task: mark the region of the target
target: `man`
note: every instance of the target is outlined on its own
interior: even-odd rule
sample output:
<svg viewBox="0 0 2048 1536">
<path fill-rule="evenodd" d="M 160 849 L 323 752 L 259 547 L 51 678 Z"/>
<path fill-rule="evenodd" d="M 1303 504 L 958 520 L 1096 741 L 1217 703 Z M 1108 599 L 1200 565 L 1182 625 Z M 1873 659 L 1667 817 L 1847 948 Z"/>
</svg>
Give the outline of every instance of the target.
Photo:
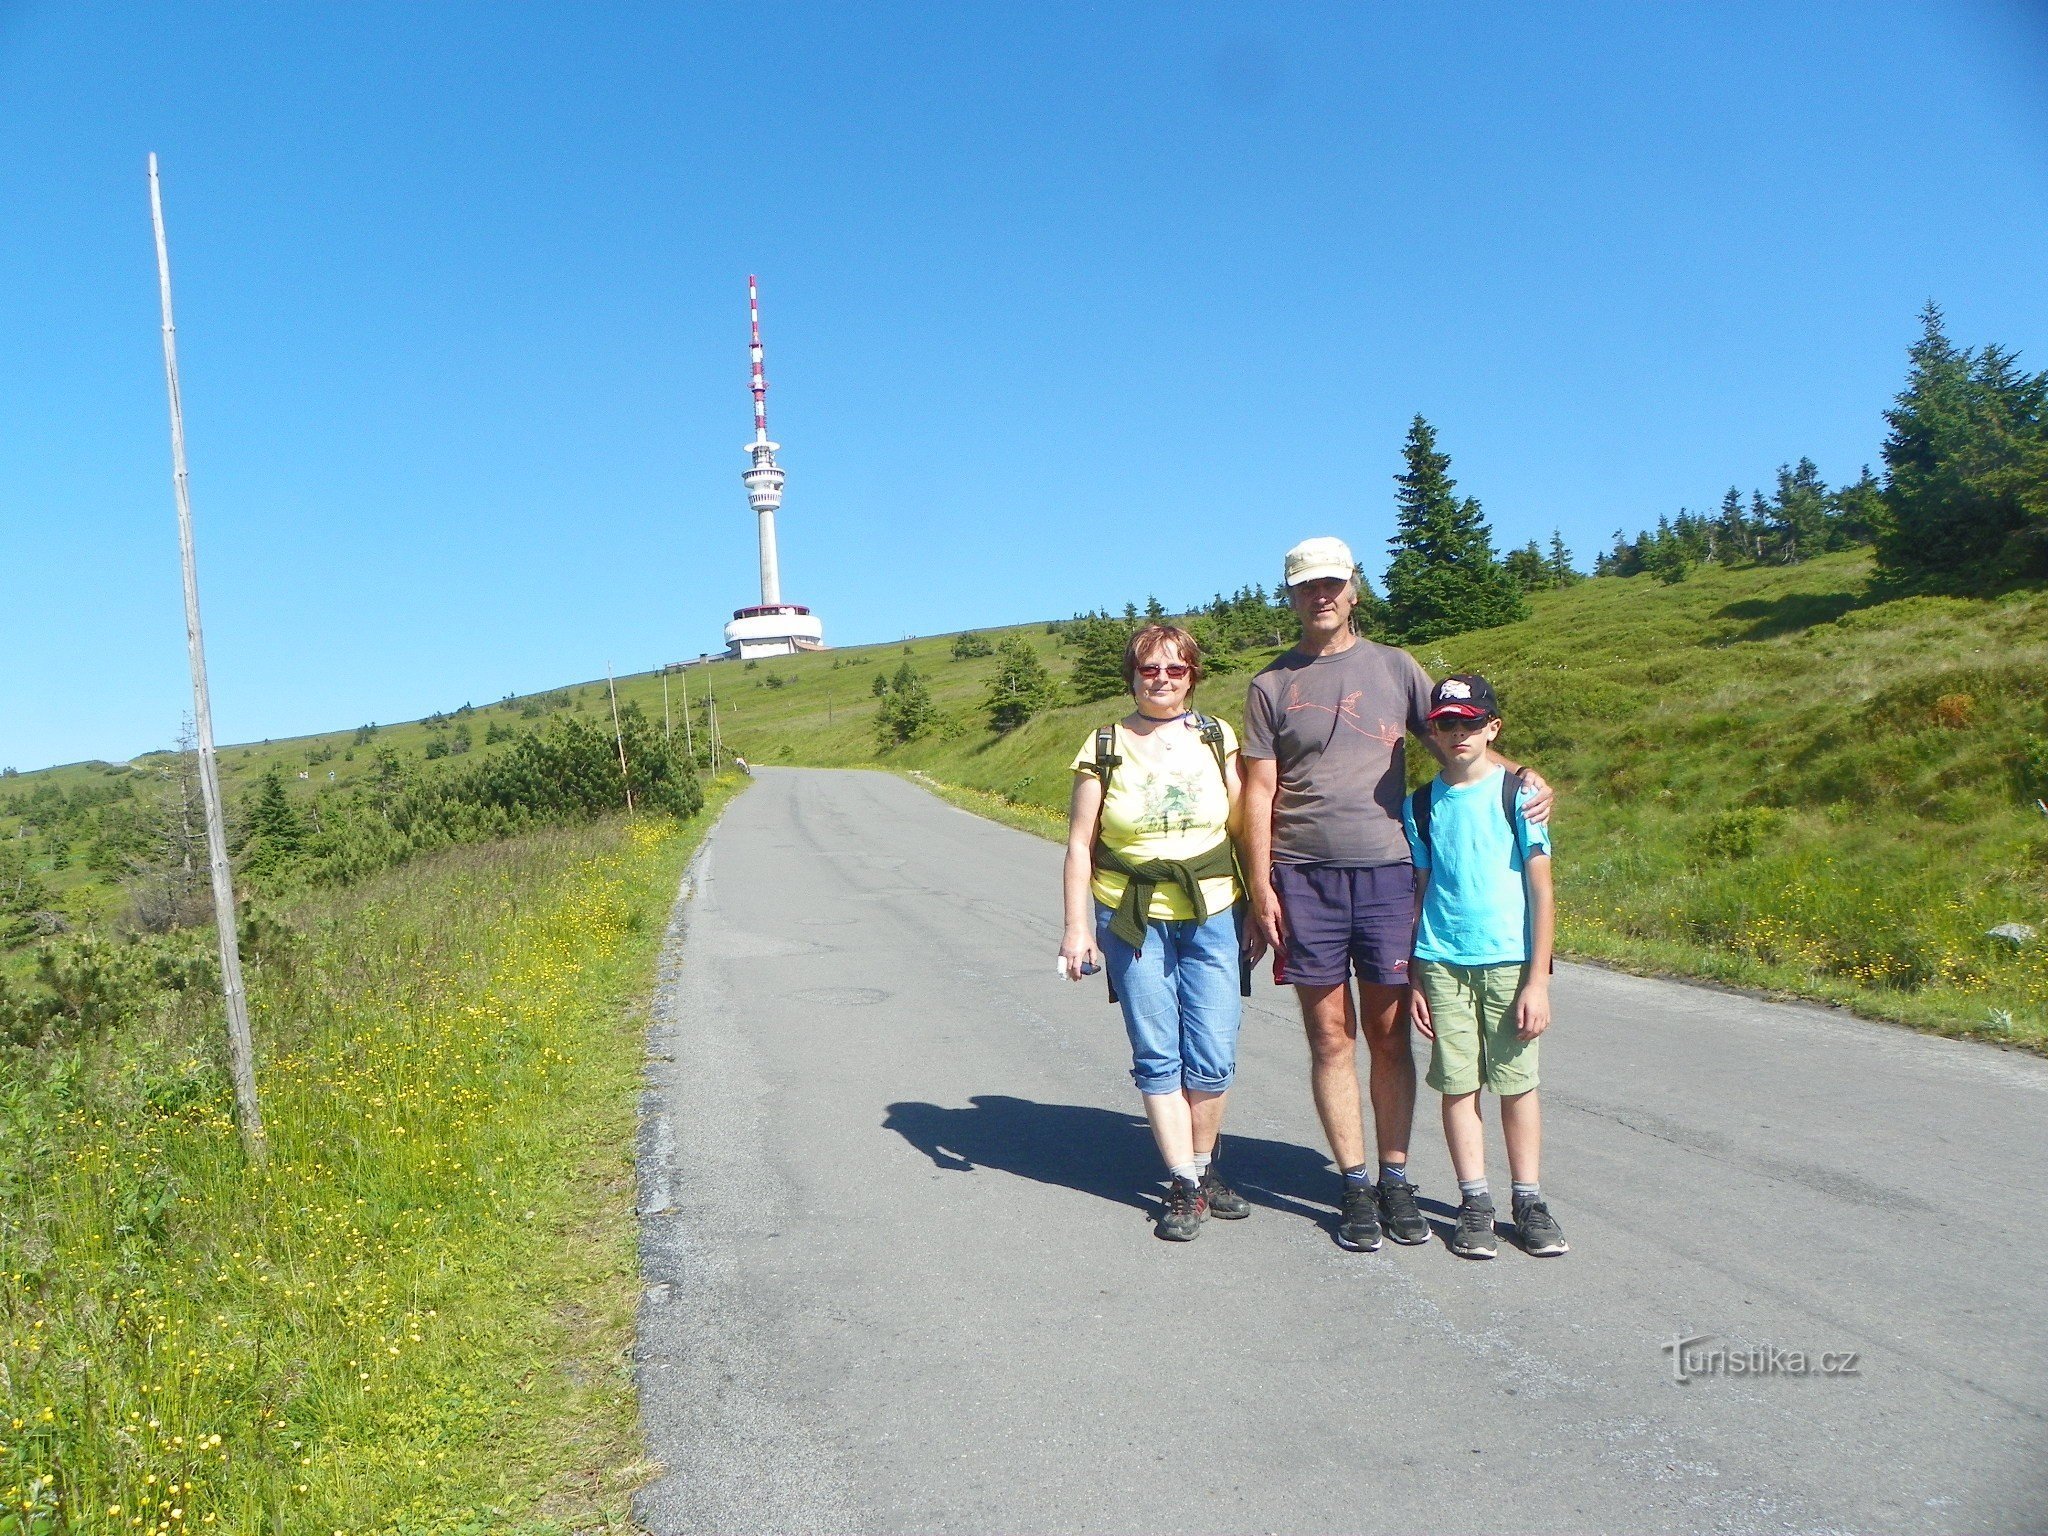
<svg viewBox="0 0 2048 1536">
<path fill-rule="evenodd" d="M 1260 672 L 1249 686 L 1242 743 L 1244 852 L 1259 947 L 1277 950 L 1280 972 L 1296 989 L 1310 1048 L 1313 1100 L 1345 1185 L 1336 1240 L 1346 1248 L 1368 1253 L 1380 1247 L 1382 1223 L 1397 1243 L 1421 1244 L 1430 1236 L 1405 1170 L 1417 1087 L 1405 1004 L 1415 915 L 1415 876 L 1401 819 L 1406 790 L 1404 741 L 1411 732 L 1434 749 L 1426 724 L 1432 680 L 1406 652 L 1361 639 L 1350 626 L 1358 595 L 1352 551 L 1337 538 L 1313 538 L 1285 556 L 1283 583 L 1302 630 L 1299 644 Z M 1366 1158 L 1355 1052 L 1361 1026 L 1367 1039 L 1379 1182 Z M 1547 822 L 1552 793 L 1539 776 L 1522 769 L 1530 793 L 1525 812 L 1533 822 Z"/>
</svg>

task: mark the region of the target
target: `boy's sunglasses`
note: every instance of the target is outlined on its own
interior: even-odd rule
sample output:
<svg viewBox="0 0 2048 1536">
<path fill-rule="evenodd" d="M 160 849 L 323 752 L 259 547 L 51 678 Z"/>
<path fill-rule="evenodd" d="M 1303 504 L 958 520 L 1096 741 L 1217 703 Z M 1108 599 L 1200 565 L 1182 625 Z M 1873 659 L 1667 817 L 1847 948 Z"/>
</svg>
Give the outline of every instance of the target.
<svg viewBox="0 0 2048 1536">
<path fill-rule="evenodd" d="M 1459 733 L 1469 733 L 1482 728 L 1493 717 L 1465 717 L 1447 716 L 1435 719 L 1429 722 L 1432 729 L 1440 734 Z"/>
<path fill-rule="evenodd" d="M 1162 675 L 1173 680 L 1180 680 L 1189 674 L 1190 668 L 1184 664 L 1161 664 L 1154 663 L 1139 665 L 1136 670 L 1142 676 L 1149 679 L 1157 678 Z"/>
</svg>

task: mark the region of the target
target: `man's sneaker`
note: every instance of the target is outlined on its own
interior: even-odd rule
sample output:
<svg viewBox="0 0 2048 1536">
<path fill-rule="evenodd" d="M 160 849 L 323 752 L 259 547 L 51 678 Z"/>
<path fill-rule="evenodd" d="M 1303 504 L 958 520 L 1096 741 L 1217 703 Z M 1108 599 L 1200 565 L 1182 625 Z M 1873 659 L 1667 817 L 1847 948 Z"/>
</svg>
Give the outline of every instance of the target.
<svg viewBox="0 0 2048 1536">
<path fill-rule="evenodd" d="M 1377 1199 L 1372 1186 L 1346 1180 L 1336 1236 L 1339 1245 L 1349 1250 L 1370 1253 L 1378 1250 L 1381 1245 L 1381 1235 L 1377 1215 Z"/>
<path fill-rule="evenodd" d="M 1198 1236 L 1200 1225 L 1208 1213 L 1208 1205 L 1198 1185 L 1183 1178 L 1175 1178 L 1169 1184 L 1155 1228 L 1157 1237 L 1172 1241 L 1191 1241 Z"/>
<path fill-rule="evenodd" d="M 1526 1252 L 1534 1256 L 1557 1256 L 1570 1251 L 1558 1225 L 1549 1212 L 1546 1203 L 1539 1199 L 1519 1199 L 1514 1202 L 1514 1223 L 1516 1239 Z"/>
<path fill-rule="evenodd" d="M 1399 1244 L 1412 1246 L 1426 1243 L 1431 1235 L 1431 1228 L 1417 1205 L 1415 1187 L 1405 1180 L 1390 1180 L 1383 1177 L 1378 1187 L 1378 1200 L 1381 1224 L 1389 1237 Z"/>
<path fill-rule="evenodd" d="M 1447 1242 L 1451 1252 L 1464 1258 L 1489 1260 L 1497 1257 L 1498 1243 L 1494 1228 L 1495 1206 L 1489 1201 L 1483 1203 L 1468 1198 L 1461 1203 L 1456 1227 Z"/>
<path fill-rule="evenodd" d="M 1247 1218 L 1251 1212 L 1250 1202 L 1222 1179 L 1216 1163 L 1212 1161 L 1204 1170 L 1199 1190 L 1206 1203 L 1208 1214 L 1218 1219 L 1233 1220 Z"/>
</svg>

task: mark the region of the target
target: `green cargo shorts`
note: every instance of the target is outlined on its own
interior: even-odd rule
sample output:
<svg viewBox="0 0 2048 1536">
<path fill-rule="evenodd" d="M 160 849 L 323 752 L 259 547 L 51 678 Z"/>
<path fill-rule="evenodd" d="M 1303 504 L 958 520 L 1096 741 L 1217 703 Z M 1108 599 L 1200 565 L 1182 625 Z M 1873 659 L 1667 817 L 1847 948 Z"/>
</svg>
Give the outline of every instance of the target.
<svg viewBox="0 0 2048 1536">
<path fill-rule="evenodd" d="M 1517 1035 L 1512 1009 L 1526 969 L 1522 962 L 1478 967 L 1419 960 L 1415 970 L 1429 1007 L 1435 1038 L 1426 1079 L 1428 1086 L 1444 1094 L 1457 1095 L 1478 1091 L 1482 1084 L 1500 1096 L 1512 1096 L 1538 1087 L 1538 1040 L 1522 1041 Z"/>
</svg>

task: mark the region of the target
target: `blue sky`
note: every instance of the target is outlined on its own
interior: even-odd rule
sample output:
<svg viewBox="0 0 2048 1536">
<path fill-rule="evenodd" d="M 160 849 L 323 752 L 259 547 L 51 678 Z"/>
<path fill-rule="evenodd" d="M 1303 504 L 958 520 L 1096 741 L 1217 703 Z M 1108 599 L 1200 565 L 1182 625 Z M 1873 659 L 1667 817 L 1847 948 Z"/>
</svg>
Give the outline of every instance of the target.
<svg viewBox="0 0 2048 1536">
<path fill-rule="evenodd" d="M 1505 546 L 1560 528 L 1584 564 L 1610 538 L 1810 454 L 1833 483 L 1873 461 L 1922 302 L 1939 299 L 1960 342 L 2001 341 L 2048 367 L 2048 7 L 1984 0 L 1919 5 L 1209 6 L 6 5 L 0 7 L 0 765 L 121 757 L 170 743 L 188 704 L 144 164 L 162 156 L 217 728 L 225 742 L 392 720 L 701 653 L 754 589 L 754 528 L 745 504 L 745 274 L 761 274 L 774 436 L 784 443 L 783 588 L 844 644 L 1054 616 L 1156 593 L 1173 606 L 1273 575 L 1283 548 L 1308 533 L 1339 532 L 1378 570 L 1406 421 L 1424 412 Z"/>
</svg>

